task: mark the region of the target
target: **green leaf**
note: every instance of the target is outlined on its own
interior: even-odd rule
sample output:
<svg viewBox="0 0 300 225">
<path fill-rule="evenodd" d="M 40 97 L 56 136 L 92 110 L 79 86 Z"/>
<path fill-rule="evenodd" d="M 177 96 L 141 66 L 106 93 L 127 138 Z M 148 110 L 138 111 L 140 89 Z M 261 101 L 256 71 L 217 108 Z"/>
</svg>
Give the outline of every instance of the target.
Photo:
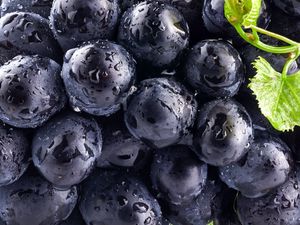
<svg viewBox="0 0 300 225">
<path fill-rule="evenodd" d="M 260 108 L 263 115 L 268 119 L 275 129 L 281 131 L 285 131 L 292 130 L 296 125 L 300 126 L 300 72 L 292 75 L 284 76 L 280 73 L 274 70 L 270 64 L 263 58 L 259 57 L 253 64 L 257 72 L 254 78 L 252 78 L 249 86 L 256 96 Z"/>
<path fill-rule="evenodd" d="M 225 0 L 224 7 L 224 14 L 228 21 L 234 26 L 239 25 L 243 26 L 247 28 L 252 25 L 256 26 L 258 17 L 259 17 L 262 0 Z"/>
<path fill-rule="evenodd" d="M 212 221 L 208 224 L 206 225 L 214 225 L 214 222 Z"/>
</svg>

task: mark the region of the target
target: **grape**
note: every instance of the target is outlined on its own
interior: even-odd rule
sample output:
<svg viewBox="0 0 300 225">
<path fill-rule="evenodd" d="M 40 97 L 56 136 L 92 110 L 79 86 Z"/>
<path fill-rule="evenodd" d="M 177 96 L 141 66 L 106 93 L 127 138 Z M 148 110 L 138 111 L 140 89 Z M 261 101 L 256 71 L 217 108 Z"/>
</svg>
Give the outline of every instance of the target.
<svg viewBox="0 0 300 225">
<path fill-rule="evenodd" d="M 2 0 L 1 9 L 1 16 L 3 16 L 8 13 L 17 11 L 28 12 L 36 13 L 44 17 L 44 18 L 48 18 L 49 17 L 52 4 L 53 0 L 25 0 L 27 1 L 21 0 Z"/>
<path fill-rule="evenodd" d="M 200 194 L 205 185 L 207 177 L 207 165 L 197 159 L 197 156 L 193 153 L 189 147 L 182 145 L 173 146 L 163 149 L 156 151 L 153 161 L 151 171 L 151 178 L 153 185 L 154 189 L 158 191 L 160 196 L 167 200 L 167 201 L 177 205 L 189 202 Z"/>
<path fill-rule="evenodd" d="M 15 57 L 0 68 L 0 119 L 6 123 L 16 127 L 25 128 L 33 128 L 41 125 L 57 112 L 62 109 L 65 104 L 66 100 L 62 82 L 59 75 L 61 68 L 58 64 L 51 59 L 35 55 L 33 56 L 20 55 Z"/>
<path fill-rule="evenodd" d="M 70 103 L 75 110 L 81 110 L 94 115 L 109 115 L 117 111 L 126 100 L 132 89 L 135 81 L 135 64 L 133 59 L 123 47 L 112 42 L 106 41 L 97 41 L 92 43 L 88 43 L 78 48 L 72 49 L 66 53 L 63 67 L 62 74 L 66 89 L 70 99 Z"/>
<path fill-rule="evenodd" d="M 204 26 L 202 17 L 201 13 L 203 6 L 203 0 L 185 0 L 181 1 L 175 0 L 147 0 L 150 2 L 158 1 L 163 3 L 172 5 L 180 11 L 187 22 L 190 29 L 190 38 L 192 42 L 196 42 L 198 40 L 203 39 L 209 35 L 207 31 Z M 120 0 L 120 4 L 123 11 L 125 11 L 129 8 L 135 4 L 137 4 L 143 2 L 143 0 Z"/>
<path fill-rule="evenodd" d="M 142 182 L 123 173 L 123 175 L 113 171 L 102 171 L 95 175 L 84 185 L 82 198 L 80 202 L 80 209 L 86 224 L 100 224 L 137 225 L 159 225 L 161 222 L 161 213 L 159 204 L 149 192 Z"/>
<path fill-rule="evenodd" d="M 197 107 L 197 103 L 194 99 L 192 94 L 181 84 L 170 79 L 164 78 L 153 78 L 141 82 L 138 89 L 131 98 L 128 104 L 128 108 L 125 114 L 125 123 L 131 134 L 148 145 L 153 148 L 160 148 L 179 143 L 185 136 L 189 134 L 195 119 Z"/>
<path fill-rule="evenodd" d="M 70 215 L 76 204 L 78 196 L 76 187 L 73 187 L 67 190 L 57 190 L 49 183 L 38 175 L 27 173 L 16 182 L 7 186 L 0 187 L 0 216 L 7 225 L 40 225 L 44 224 L 50 225 L 54 225 L 65 219 Z"/>
<path fill-rule="evenodd" d="M 196 131 L 194 135 L 194 149 L 201 160 L 211 165 L 218 166 L 224 166 L 237 161 L 248 151 L 253 137 L 253 131 L 251 118 L 243 106 L 233 100 L 227 99 L 229 100 L 218 100 L 212 101 L 204 105 L 200 110 L 196 127 Z"/>
<path fill-rule="evenodd" d="M 243 225 L 249 224 L 262 225 L 298 225 L 300 220 L 300 209 L 298 206 L 300 203 L 299 194 L 300 196 L 299 182 L 300 178 L 299 167 L 290 176 L 288 180 L 285 184 L 281 186 L 271 193 L 263 197 L 251 199 L 243 196 L 244 195 L 239 195 L 237 199 L 237 210 L 240 221 Z"/>
<path fill-rule="evenodd" d="M 255 198 L 263 196 L 275 188 L 281 185 L 287 181 L 289 174 L 293 168 L 291 152 L 289 148 L 279 139 L 271 136 L 267 137 L 260 136 L 252 143 L 248 152 L 240 161 L 220 168 L 220 178 L 230 187 L 240 191 L 245 196 L 249 198 Z"/>
<path fill-rule="evenodd" d="M 51 28 L 56 38 L 65 52 L 70 49 L 75 47 L 83 42 L 95 39 L 112 39 L 118 23 L 118 19 L 120 12 L 117 0 L 71 0 L 73 1 L 65 0 L 55 0 L 52 7 L 50 17 Z"/>
<path fill-rule="evenodd" d="M 20 178 L 26 170 L 29 164 L 29 149 L 30 145 L 24 131 L 14 128 L 9 127 L 2 124 L 0 124 L 0 182 L 0 186 L 8 185 L 14 182 Z"/>
<path fill-rule="evenodd" d="M 88 119 L 73 113 L 64 113 L 53 119 L 37 130 L 32 142 L 32 155 L 34 164 L 45 178 L 59 188 L 68 188 L 73 185 L 79 183 L 89 175 L 96 163 L 97 158 L 100 156 L 102 144 L 102 140 L 101 131 L 97 123 L 92 118 Z"/>
<path fill-rule="evenodd" d="M 181 13 L 173 6 L 157 1 L 145 1 L 131 7 L 123 14 L 119 28 L 118 37 L 119 43 L 129 50 L 137 60 L 146 64 L 156 67 L 167 67 L 175 64 L 182 51 L 188 46 L 189 40 L 189 30 L 188 25 Z"/>
<path fill-rule="evenodd" d="M 48 20 L 47 20 L 39 15 L 33 13 L 17 12 L 13 12 L 7 14 L 0 18 L 0 66 L 6 62 L 16 56 L 20 54 L 38 54 L 42 56 L 48 57 L 58 62 L 62 61 L 61 60 L 61 51 L 59 46 L 53 36 L 48 24 Z"/>
<path fill-rule="evenodd" d="M 203 40 L 194 46 L 189 52 L 185 64 L 185 74 L 187 81 L 192 87 L 198 91 L 213 97 L 231 97 L 237 93 L 241 84 L 244 79 L 244 69 L 242 61 L 236 49 L 231 45 L 228 42 L 220 40 Z"/>
</svg>

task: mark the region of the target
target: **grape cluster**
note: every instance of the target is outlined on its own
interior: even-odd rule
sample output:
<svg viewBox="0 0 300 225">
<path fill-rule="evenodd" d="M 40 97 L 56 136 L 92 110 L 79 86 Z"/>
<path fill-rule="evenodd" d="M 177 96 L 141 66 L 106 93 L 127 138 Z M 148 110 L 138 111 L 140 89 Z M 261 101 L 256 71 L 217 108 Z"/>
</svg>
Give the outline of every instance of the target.
<svg viewBox="0 0 300 225">
<path fill-rule="evenodd" d="M 0 12 L 0 224 L 7 225 L 206 225 L 212 222 L 219 225 L 300 225 L 300 178 L 299 129 L 289 133 L 281 133 L 273 129 L 266 118 L 262 115 L 247 85 L 255 73 L 251 65 L 252 60 L 262 55 L 275 65 L 275 69 L 281 71 L 286 60 L 285 56 L 262 52 L 247 44 L 241 39 L 224 16 L 224 0 L 52 0 L 1 0 Z M 260 26 L 296 39 L 300 21 L 299 2 L 295 0 L 263 1 L 258 22 Z M 298 61 L 290 66 L 289 75 L 299 70 Z M 262 36 L 266 43 L 274 43 L 273 39 Z"/>
</svg>

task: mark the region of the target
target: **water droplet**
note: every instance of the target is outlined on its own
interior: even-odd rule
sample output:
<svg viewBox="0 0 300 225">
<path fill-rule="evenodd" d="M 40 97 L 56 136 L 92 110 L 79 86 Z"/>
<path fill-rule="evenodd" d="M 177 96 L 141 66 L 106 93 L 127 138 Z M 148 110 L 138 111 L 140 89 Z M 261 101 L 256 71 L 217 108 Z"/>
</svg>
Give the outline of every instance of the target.
<svg viewBox="0 0 300 225">
<path fill-rule="evenodd" d="M 78 107 L 72 107 L 75 112 L 81 112 L 81 109 Z"/>
<path fill-rule="evenodd" d="M 19 4 L 17 4 L 17 8 L 20 10 L 24 9 L 23 8 L 23 5 Z"/>
<path fill-rule="evenodd" d="M 132 192 L 132 196 L 136 197 L 137 195 L 137 190 L 135 190 Z"/>
<path fill-rule="evenodd" d="M 7 102 L 10 104 L 13 102 L 14 98 L 13 96 L 9 95 L 7 98 Z"/>
<path fill-rule="evenodd" d="M 96 84 L 100 83 L 100 76 L 102 75 L 100 71 L 101 70 L 95 69 L 90 71 L 89 72 L 90 81 L 93 83 L 97 83 Z"/>
<path fill-rule="evenodd" d="M 113 90 L 113 95 L 115 95 L 115 96 L 119 95 L 121 91 L 120 87 L 116 86 L 114 88 L 113 86 L 112 92 Z"/>
<path fill-rule="evenodd" d="M 37 42 L 42 42 L 42 39 L 40 35 L 37 31 L 33 31 L 31 35 L 28 35 L 28 42 L 34 42 L 39 43 Z"/>
<path fill-rule="evenodd" d="M 150 224 L 152 220 L 151 217 L 149 217 L 145 219 L 144 224 L 146 225 Z"/>
<path fill-rule="evenodd" d="M 124 206 L 127 205 L 128 201 L 129 200 L 125 197 L 123 196 L 119 196 L 118 195 L 117 200 L 120 206 Z"/>
<path fill-rule="evenodd" d="M 133 204 L 133 210 L 140 213 L 146 213 L 148 211 L 149 207 L 149 206 L 142 202 L 137 202 Z"/>
</svg>

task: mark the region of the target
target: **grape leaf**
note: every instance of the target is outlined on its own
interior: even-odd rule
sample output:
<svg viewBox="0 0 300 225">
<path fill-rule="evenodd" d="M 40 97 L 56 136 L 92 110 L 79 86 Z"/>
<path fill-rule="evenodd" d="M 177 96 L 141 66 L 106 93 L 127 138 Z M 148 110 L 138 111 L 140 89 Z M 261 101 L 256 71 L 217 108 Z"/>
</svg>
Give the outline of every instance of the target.
<svg viewBox="0 0 300 225">
<path fill-rule="evenodd" d="M 212 221 L 208 224 L 206 225 L 214 225 L 214 222 Z"/>
<path fill-rule="evenodd" d="M 284 131 L 293 130 L 294 126 L 300 125 L 300 72 L 291 75 L 285 76 L 278 72 L 274 70 L 270 64 L 263 58 L 259 57 L 253 64 L 255 68 L 257 73 L 251 80 L 249 87 L 252 90 L 258 101 L 259 106 L 263 115 L 268 119 L 275 129 L 280 131 Z"/>
<path fill-rule="evenodd" d="M 247 28 L 252 25 L 256 26 L 260 11 L 262 0 L 225 0 L 224 7 L 224 14 L 228 21 L 234 26 L 239 25 L 243 26 Z"/>
</svg>

